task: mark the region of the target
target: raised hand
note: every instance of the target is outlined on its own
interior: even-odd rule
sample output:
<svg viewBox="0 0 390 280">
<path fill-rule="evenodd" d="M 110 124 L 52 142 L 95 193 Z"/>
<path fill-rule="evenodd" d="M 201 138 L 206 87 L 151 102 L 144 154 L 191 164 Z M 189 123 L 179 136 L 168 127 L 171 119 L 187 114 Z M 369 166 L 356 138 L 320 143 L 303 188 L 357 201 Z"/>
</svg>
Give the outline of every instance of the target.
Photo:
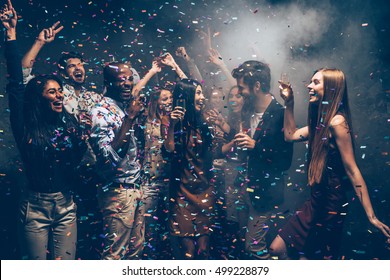
<svg viewBox="0 0 390 280">
<path fill-rule="evenodd" d="M 162 60 L 161 58 L 161 63 L 167 65 L 171 67 L 175 67 L 176 65 L 176 63 L 174 59 L 170 53 L 165 53 L 163 56 Z"/>
<path fill-rule="evenodd" d="M 143 104 L 140 97 L 136 97 L 132 102 L 130 102 L 126 109 L 126 115 L 130 120 L 134 120 L 141 112 L 144 109 Z"/>
<path fill-rule="evenodd" d="M 161 68 L 158 62 L 157 61 L 153 61 L 152 64 L 152 66 L 151 71 L 155 74 L 159 72 L 161 72 Z"/>
<path fill-rule="evenodd" d="M 224 63 L 220 54 L 216 49 L 212 49 L 212 48 L 208 50 L 209 54 L 209 58 L 212 63 L 218 66 L 223 65 Z"/>
<path fill-rule="evenodd" d="M 6 29 L 6 30 L 15 29 L 17 24 L 17 14 L 15 9 L 14 9 L 10 0 L 8 0 L 8 4 L 5 4 L 3 8 L 3 9 L 0 10 L 0 19 L 3 25 Z"/>
<path fill-rule="evenodd" d="M 190 58 L 186 51 L 185 47 L 181 46 L 182 47 L 178 47 L 175 53 L 177 55 L 175 56 L 181 57 L 187 61 L 191 59 Z"/>
<path fill-rule="evenodd" d="M 176 106 L 173 111 L 169 114 L 172 125 L 175 125 L 179 120 L 183 120 L 184 118 L 185 113 L 185 109 L 181 107 L 177 106 Z"/>
<path fill-rule="evenodd" d="M 54 41 L 56 34 L 57 34 L 64 28 L 60 23 L 58 20 L 57 22 L 53 24 L 50 28 L 44 29 L 40 32 L 37 39 L 42 42 L 45 43 L 49 43 L 53 41 Z"/>
<path fill-rule="evenodd" d="M 290 83 L 284 83 L 284 82 L 280 80 L 278 81 L 279 83 L 280 94 L 281 98 L 286 102 L 284 103 L 289 103 L 294 101 L 293 91 Z"/>
</svg>

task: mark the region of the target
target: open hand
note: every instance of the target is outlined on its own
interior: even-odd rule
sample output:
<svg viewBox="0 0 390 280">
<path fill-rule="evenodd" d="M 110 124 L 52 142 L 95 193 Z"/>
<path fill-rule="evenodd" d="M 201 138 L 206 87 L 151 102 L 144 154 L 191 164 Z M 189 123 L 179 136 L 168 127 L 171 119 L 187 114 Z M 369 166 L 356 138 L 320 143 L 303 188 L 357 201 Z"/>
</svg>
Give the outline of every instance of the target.
<svg viewBox="0 0 390 280">
<path fill-rule="evenodd" d="M 218 66 L 223 65 L 221 64 L 225 64 L 224 63 L 220 54 L 216 49 L 210 49 L 208 50 L 209 54 L 209 58 L 212 63 Z"/>
<path fill-rule="evenodd" d="M 390 245 L 390 228 L 385 224 L 380 221 L 375 217 L 371 219 L 370 218 L 370 223 L 380 230 L 387 238 L 387 243 L 389 243 Z"/>
<path fill-rule="evenodd" d="M 290 83 L 284 83 L 284 82 L 280 80 L 278 81 L 279 83 L 280 95 L 285 102 L 285 103 L 289 103 L 294 101 L 293 91 Z"/>
</svg>

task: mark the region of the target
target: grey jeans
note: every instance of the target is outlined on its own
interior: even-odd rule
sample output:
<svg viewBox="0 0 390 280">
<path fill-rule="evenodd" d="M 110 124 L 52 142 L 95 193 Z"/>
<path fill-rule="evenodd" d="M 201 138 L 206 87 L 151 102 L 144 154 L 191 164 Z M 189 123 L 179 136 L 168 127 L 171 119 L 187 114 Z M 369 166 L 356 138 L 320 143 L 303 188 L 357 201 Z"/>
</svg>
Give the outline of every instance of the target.
<svg viewBox="0 0 390 280">
<path fill-rule="evenodd" d="M 99 189 L 98 198 L 99 205 L 102 211 L 104 231 L 104 246 L 102 254 L 102 259 L 140 259 L 143 250 L 144 238 L 144 216 L 145 212 L 142 200 L 142 193 L 140 189 L 111 188 L 106 189 Z"/>
<path fill-rule="evenodd" d="M 77 208 L 70 193 L 41 193 L 28 191 L 24 196 L 21 202 L 19 223 L 21 238 L 21 250 L 23 259 L 31 259 L 35 260 L 42 259 L 47 259 L 47 253 L 50 253 L 52 259 L 58 259 L 71 260 L 75 259 L 77 235 L 77 223 L 76 214 Z"/>
</svg>

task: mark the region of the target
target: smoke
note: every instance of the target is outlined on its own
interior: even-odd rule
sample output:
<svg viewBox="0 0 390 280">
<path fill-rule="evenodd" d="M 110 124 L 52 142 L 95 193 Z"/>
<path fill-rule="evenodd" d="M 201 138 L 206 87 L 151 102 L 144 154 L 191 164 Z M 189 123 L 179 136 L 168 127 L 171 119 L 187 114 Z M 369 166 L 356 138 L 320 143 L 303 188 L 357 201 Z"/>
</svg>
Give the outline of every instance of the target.
<svg viewBox="0 0 390 280">
<path fill-rule="evenodd" d="M 306 85 L 315 69 L 323 67 L 336 67 L 344 71 L 348 79 L 349 88 L 353 89 L 351 93 L 351 103 L 358 102 L 355 98 L 360 92 L 366 91 L 366 87 L 380 89 L 379 79 L 373 79 L 373 74 L 378 66 L 376 31 L 372 23 L 370 11 L 374 10 L 376 6 L 365 1 L 348 1 L 344 3 L 335 2 L 330 0 L 313 3 L 306 1 L 250 1 L 240 0 L 236 1 L 229 0 L 206 5 L 191 6 L 186 15 L 187 21 L 183 21 L 183 25 L 187 25 L 196 20 L 200 23 L 197 29 L 205 31 L 209 26 L 212 37 L 212 46 L 219 51 L 230 70 L 247 60 L 254 59 L 264 61 L 270 65 L 272 77 L 271 90 L 279 100 L 278 83 L 281 73 L 287 73 L 296 93 L 298 117 L 302 121 L 306 120 L 307 96 Z M 196 50 L 204 55 L 204 63 L 207 59 L 206 51 L 199 36 L 194 36 L 194 40 L 189 44 Z M 279 2 L 273 4 L 269 2 Z"/>
<path fill-rule="evenodd" d="M 213 15 L 211 15 L 214 20 L 212 25 L 209 24 L 213 38 L 213 47 L 218 49 L 222 55 L 229 68 L 233 68 L 244 61 L 251 59 L 261 60 L 270 64 L 275 83 L 282 72 L 288 72 L 289 68 L 294 68 L 294 61 L 292 54 L 306 51 L 307 46 L 315 45 L 319 42 L 327 31 L 334 18 L 329 15 L 335 15 L 336 11 L 330 5 L 324 9 L 308 8 L 301 4 L 268 5 L 266 0 L 250 6 L 248 1 L 231 1 L 223 6 L 219 6 L 215 7 Z"/>
</svg>

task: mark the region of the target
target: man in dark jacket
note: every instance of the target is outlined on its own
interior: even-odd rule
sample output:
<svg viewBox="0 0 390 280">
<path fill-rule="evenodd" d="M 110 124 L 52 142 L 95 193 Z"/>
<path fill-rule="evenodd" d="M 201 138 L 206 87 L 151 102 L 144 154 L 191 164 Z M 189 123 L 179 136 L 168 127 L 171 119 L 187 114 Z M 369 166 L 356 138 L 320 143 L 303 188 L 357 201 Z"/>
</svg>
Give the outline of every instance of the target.
<svg viewBox="0 0 390 280">
<path fill-rule="evenodd" d="M 246 61 L 231 73 L 236 80 L 239 90 L 244 97 L 244 106 L 242 111 L 243 131 L 234 135 L 237 146 L 247 150 L 248 158 L 246 196 L 249 212 L 249 217 L 246 230 L 245 243 L 246 250 L 252 258 L 263 259 L 269 259 L 269 254 L 265 236 L 269 229 L 268 222 L 273 210 L 284 201 L 284 173 L 291 165 L 293 149 L 292 143 L 285 142 L 283 131 L 284 108 L 278 103 L 270 92 L 270 82 L 271 78 L 270 69 L 267 64 L 257 61 Z"/>
</svg>

